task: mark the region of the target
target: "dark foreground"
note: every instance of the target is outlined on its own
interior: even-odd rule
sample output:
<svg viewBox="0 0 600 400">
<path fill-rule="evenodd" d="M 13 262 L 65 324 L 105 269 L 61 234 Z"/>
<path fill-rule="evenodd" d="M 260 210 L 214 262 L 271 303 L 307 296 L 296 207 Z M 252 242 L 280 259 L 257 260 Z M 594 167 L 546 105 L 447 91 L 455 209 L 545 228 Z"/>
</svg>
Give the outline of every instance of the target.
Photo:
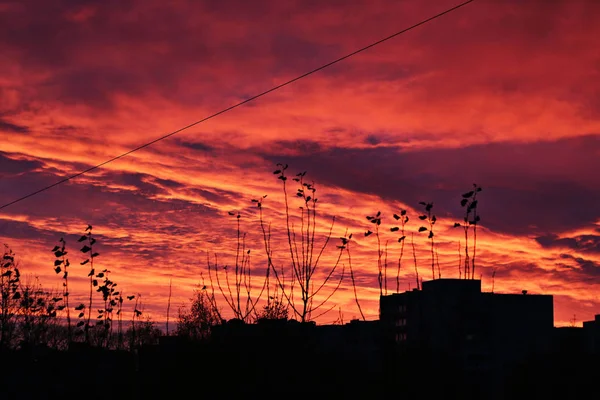
<svg viewBox="0 0 600 400">
<path fill-rule="evenodd" d="M 441 356 L 407 355 L 397 359 L 379 354 L 375 357 L 355 356 L 350 348 L 346 353 L 315 350 L 307 343 L 290 346 L 278 345 L 250 348 L 244 345 L 164 343 L 160 346 L 143 347 L 136 353 L 104 350 L 84 347 L 69 351 L 61 351 L 39 348 L 0 353 L 0 399 L 120 399 L 237 397 L 260 398 L 344 396 L 355 397 L 360 395 L 432 398 L 483 399 L 521 398 L 534 399 L 597 397 L 600 362 L 597 356 L 566 354 L 546 355 L 506 369 L 502 372 L 481 369 L 468 371 Z"/>
</svg>

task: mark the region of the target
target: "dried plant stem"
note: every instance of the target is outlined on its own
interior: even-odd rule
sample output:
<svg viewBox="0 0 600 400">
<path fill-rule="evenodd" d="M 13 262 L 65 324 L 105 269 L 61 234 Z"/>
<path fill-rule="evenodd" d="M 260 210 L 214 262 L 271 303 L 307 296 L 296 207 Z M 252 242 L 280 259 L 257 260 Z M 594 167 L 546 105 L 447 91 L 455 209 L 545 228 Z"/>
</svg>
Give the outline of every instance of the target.
<svg viewBox="0 0 600 400">
<path fill-rule="evenodd" d="M 355 300 L 356 303 L 361 316 L 363 320 L 366 320 L 359 301 L 357 291 L 355 279 L 352 266 L 351 257 L 349 246 L 349 240 L 346 244 L 346 250 L 347 254 L 351 280 L 353 288 Z"/>
<path fill-rule="evenodd" d="M 166 326 L 166 335 L 169 336 L 169 324 L 170 310 L 172 291 L 172 279 L 170 279 L 169 288 L 168 302 L 167 307 Z"/>
<path fill-rule="evenodd" d="M 441 279 L 441 270 L 439 260 L 439 253 L 438 248 L 436 245 L 435 252 L 436 262 L 438 273 L 438 279 Z"/>
<path fill-rule="evenodd" d="M 252 298 L 252 280 L 250 256 L 250 251 L 246 247 L 246 234 L 242 233 L 240 223 L 241 217 L 240 213 L 237 213 L 236 220 L 236 250 L 234 272 L 234 279 L 230 279 L 228 266 L 219 267 L 217 255 L 215 254 L 214 265 L 211 266 L 210 257 L 207 257 L 207 264 L 212 287 L 213 281 L 212 274 L 214 273 L 218 289 L 236 318 L 246 322 L 251 322 L 256 316 L 256 307 L 260 300 L 268 285 L 269 268 L 268 267 L 260 290 L 256 298 Z M 219 270 L 225 270 L 225 289 L 222 287 Z M 229 215 L 236 215 L 230 211 Z"/>
<path fill-rule="evenodd" d="M 461 243 L 459 239 L 458 248 L 458 253 L 459 261 L 458 265 L 459 273 L 459 279 L 462 279 L 462 258 L 461 247 Z"/>
<path fill-rule="evenodd" d="M 469 227 L 468 225 L 468 221 L 467 221 L 464 226 L 465 242 L 465 246 L 464 248 L 465 252 L 464 271 L 465 279 L 469 279 L 470 275 L 470 265 L 468 247 L 468 231 Z"/>
<path fill-rule="evenodd" d="M 384 294 L 386 295 L 388 294 L 387 289 L 387 274 L 388 258 L 387 260 L 388 254 L 388 242 L 386 239 L 384 250 Z"/>
<path fill-rule="evenodd" d="M 383 294 L 383 269 L 382 256 L 381 243 L 378 226 L 376 223 L 375 229 L 375 233 L 377 241 L 378 261 L 377 259 L 378 265 L 378 281 L 380 292 L 380 296 L 384 295 Z"/>
<path fill-rule="evenodd" d="M 333 216 L 329 231 L 318 251 L 315 247 L 316 224 L 317 216 L 317 200 L 315 196 L 316 189 L 313 183 L 307 183 L 304 179 L 306 172 L 299 173 L 293 180 L 301 186 L 297 189 L 296 197 L 302 200 L 300 216 L 300 229 L 296 228 L 291 220 L 290 204 L 288 199 L 287 178 L 285 171 L 289 166 L 277 163 L 278 169 L 274 172 L 282 182 L 282 189 L 284 197 L 285 223 L 290 261 L 290 271 L 291 281 L 289 291 L 284 284 L 284 273 L 279 271 L 273 266 L 272 270 L 282 295 L 286 300 L 296 316 L 304 323 L 316 317 L 312 314 L 325 304 L 339 288 L 346 268 L 342 267 L 340 282 L 332 288 L 331 294 L 325 296 L 325 300 L 316 306 L 312 303 L 316 297 L 332 278 L 338 267 L 342 252 L 339 253 L 335 263 L 329 269 L 320 285 L 316 284 L 313 279 L 318 268 L 321 257 L 330 240 L 335 220 Z M 301 306 L 295 304 L 293 288 L 296 283 L 300 291 Z"/>
<path fill-rule="evenodd" d="M 416 251 L 414 243 L 414 235 L 415 234 L 411 233 L 411 243 L 415 269 L 416 279 L 417 288 L 418 290 L 420 289 L 420 285 L 418 269 L 417 262 Z"/>
<path fill-rule="evenodd" d="M 396 220 L 400 220 L 401 227 L 396 226 L 389 229 L 393 232 L 400 230 L 402 236 L 398 240 L 401 244 L 400 254 L 398 260 L 398 264 L 396 278 L 396 293 L 399 293 L 400 289 L 400 275 L 402 263 L 402 260 L 404 252 L 404 246 L 406 237 L 405 234 L 405 226 L 409 219 L 407 215 L 407 210 L 401 210 L 400 215 L 394 213 L 393 218 Z"/>
<path fill-rule="evenodd" d="M 400 289 L 400 276 L 402 261 L 404 250 L 404 240 L 401 240 L 401 244 L 400 255 L 398 259 L 398 263 L 396 279 L 396 293 L 399 293 Z M 402 235 L 404 236 L 404 228 L 402 231 Z"/>
<path fill-rule="evenodd" d="M 475 259 L 476 255 L 477 237 L 477 226 L 479 219 L 478 215 L 477 214 L 477 202 L 476 198 L 477 194 L 477 190 L 476 189 L 473 198 L 473 203 L 474 201 L 475 205 L 473 208 L 473 244 L 472 267 L 472 274 L 474 277 L 475 271 Z"/>
</svg>

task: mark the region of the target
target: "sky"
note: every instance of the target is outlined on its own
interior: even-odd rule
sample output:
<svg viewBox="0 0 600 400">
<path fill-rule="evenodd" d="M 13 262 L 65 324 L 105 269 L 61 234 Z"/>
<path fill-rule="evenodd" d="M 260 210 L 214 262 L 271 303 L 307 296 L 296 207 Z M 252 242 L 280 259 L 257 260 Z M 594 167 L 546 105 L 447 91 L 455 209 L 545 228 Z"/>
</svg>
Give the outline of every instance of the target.
<svg viewBox="0 0 600 400">
<path fill-rule="evenodd" d="M 424 280 L 432 279 L 428 233 L 419 233 L 421 201 L 434 203 L 436 247 L 442 278 L 458 278 L 465 237 L 453 224 L 462 219 L 461 196 L 476 183 L 484 189 L 479 193 L 476 268 L 483 290 L 504 293 L 554 294 L 556 325 L 580 324 L 600 311 L 600 54 L 597 50 L 599 3 L 595 1 L 477 0 L 457 10 L 261 98 L 49 190 L 0 210 L 0 239 L 15 252 L 23 274 L 49 288 L 60 288 L 60 277 L 54 273 L 52 247 L 64 236 L 71 261 L 72 302 L 86 295 L 87 273 L 77 239 L 91 223 L 99 254 L 96 269 L 107 268 L 124 293 L 140 294 L 145 314 L 157 321 L 164 321 L 172 280 L 171 320 L 208 276 L 207 261 L 217 256 L 219 266 L 235 265 L 237 212 L 254 274 L 252 296 L 257 297 L 267 262 L 256 202 L 263 195 L 263 219 L 271 228 L 272 257 L 277 268 L 289 269 L 290 262 L 282 181 L 273 172 L 277 163 L 287 164 L 290 222 L 299 229 L 295 174 L 306 170 L 305 179 L 318 189 L 315 247 L 320 250 L 331 227 L 331 235 L 312 280 L 320 286 L 336 261 L 341 237 L 353 233 L 350 250 L 358 297 L 367 320 L 378 318 L 378 240 L 363 233 L 374 226 L 364 217 L 381 212 L 380 241 L 388 246 L 388 293 L 394 292 L 400 245 L 392 215 L 406 208 L 409 218 L 400 275 L 401 291 L 416 287 L 410 237 L 414 238 L 418 272 Z M 405 1 L 141 1 L 11 0 L 0 2 L 0 201 L 2 205 L 205 117 L 454 6 L 457 0 Z M 359 318 L 345 252 L 333 277 L 345 270 L 345 279 L 323 308 L 318 323 Z M 324 298 L 335 288 L 330 280 L 317 297 Z M 225 316 L 228 306 L 219 296 Z"/>
</svg>

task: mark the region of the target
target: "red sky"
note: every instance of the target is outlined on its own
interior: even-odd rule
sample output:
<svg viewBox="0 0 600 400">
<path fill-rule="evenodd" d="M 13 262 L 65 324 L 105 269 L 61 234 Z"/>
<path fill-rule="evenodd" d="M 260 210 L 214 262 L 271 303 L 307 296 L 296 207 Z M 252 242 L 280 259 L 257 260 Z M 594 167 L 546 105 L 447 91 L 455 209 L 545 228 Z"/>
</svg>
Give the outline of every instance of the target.
<svg viewBox="0 0 600 400">
<path fill-rule="evenodd" d="M 89 223 L 98 239 L 99 267 L 111 269 L 115 281 L 127 292 L 141 292 L 147 314 L 162 321 L 166 311 L 169 278 L 173 280 L 173 308 L 187 301 L 206 266 L 207 252 L 230 264 L 235 246 L 235 220 L 228 211 L 240 212 L 254 268 L 263 268 L 266 262 L 253 199 L 266 194 L 265 218 L 272 223 L 274 256 L 278 265 L 285 265 L 287 253 L 280 182 L 272 172 L 278 162 L 290 164 L 290 174 L 302 171 L 317 185 L 321 210 L 316 242 L 321 243 L 331 216 L 338 216 L 332 236 L 353 232 L 352 257 L 363 308 L 371 320 L 377 316 L 377 241 L 362 234 L 369 226 L 365 216 L 382 210 L 382 240 L 390 240 L 389 264 L 395 268 L 398 252 L 397 236 L 389 231 L 392 213 L 408 208 L 410 232 L 416 232 L 419 201 L 434 202 L 442 277 L 457 277 L 459 231 L 450 227 L 460 216 L 460 196 L 475 182 L 482 186 L 477 255 L 484 290 L 490 290 L 492 270 L 496 269 L 495 292 L 554 293 L 556 324 L 587 320 L 600 311 L 600 102 L 599 3 L 595 1 L 477 0 L 463 8 L 267 96 L 79 178 L 0 211 L 0 238 L 16 252 L 24 274 L 37 275 L 47 287 L 59 287 L 50 250 L 62 235 L 71 251 L 72 276 L 78 275 L 73 296 L 85 295 L 85 273 L 75 241 Z M 424 1 L 117 1 L 4 1 L 0 5 L 0 199 L 1 205 L 206 116 L 458 4 L 448 0 Z M 345 321 L 358 315 L 348 280 L 328 304 L 342 309 Z M 423 234 L 415 235 L 420 274 L 429 279 L 427 239 Z M 410 257 L 404 259 L 402 289 L 414 281 Z M 323 272 L 334 257 L 337 240 L 326 249 Z M 338 318 L 334 310 L 318 320 L 324 323 Z"/>
</svg>

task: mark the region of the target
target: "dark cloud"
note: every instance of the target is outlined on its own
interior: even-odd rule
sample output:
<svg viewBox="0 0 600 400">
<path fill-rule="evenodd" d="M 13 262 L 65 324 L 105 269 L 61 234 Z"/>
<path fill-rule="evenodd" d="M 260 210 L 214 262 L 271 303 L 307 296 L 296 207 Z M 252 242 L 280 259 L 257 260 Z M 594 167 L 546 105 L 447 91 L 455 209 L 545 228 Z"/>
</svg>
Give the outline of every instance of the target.
<svg viewBox="0 0 600 400">
<path fill-rule="evenodd" d="M 559 248 L 570 249 L 578 251 L 594 253 L 600 253 L 600 236 L 596 235 L 581 235 L 573 237 L 567 237 L 561 238 L 557 235 L 553 234 L 536 237 L 535 240 L 541 245 L 546 248 Z"/>
<path fill-rule="evenodd" d="M 184 187 L 185 185 L 179 182 L 174 181 L 169 179 L 162 179 L 154 177 L 153 176 L 153 181 L 162 186 L 175 189 L 178 188 Z"/>
<path fill-rule="evenodd" d="M 330 45 L 308 40 L 292 34 L 284 33 L 274 37 L 271 42 L 271 47 L 272 55 L 281 60 L 292 59 L 296 61 L 292 64 L 285 67 L 286 71 L 292 69 L 298 73 L 302 73 L 320 66 L 332 60 L 332 55 L 340 54 L 341 47 L 338 45 Z M 329 73 L 331 70 L 325 70 L 324 73 Z"/>
<path fill-rule="evenodd" d="M 47 190 L 37 195 L 17 203 L 6 209 L 8 213 L 25 214 L 33 218 L 48 218 L 52 217 L 69 219 L 73 218 L 96 223 L 109 223 L 114 220 L 116 227 L 121 223 L 124 227 L 138 224 L 142 226 L 148 222 L 147 216 L 175 211 L 180 212 L 190 211 L 215 213 L 212 209 L 187 201 L 174 199 L 166 200 L 156 200 L 152 196 L 166 192 L 161 186 L 153 183 L 154 178 L 144 174 L 109 172 L 105 171 L 100 175 L 93 178 L 75 179 Z M 40 172 L 32 172 L 19 175 L 9 175 L 0 181 L 0 203 L 6 203 L 57 181 L 61 178 L 46 169 Z M 134 186 L 138 190 L 124 190 L 110 187 L 113 185 Z M 147 218 L 136 221 L 137 216 Z"/>
<path fill-rule="evenodd" d="M 47 243 L 51 243 L 49 240 L 52 235 L 52 231 L 34 227 L 27 222 L 10 220 L 4 219 L 0 219 L 0 235 L 3 236 L 8 237 L 12 240 L 31 240 L 33 237 L 37 240 L 41 240 Z"/>
<path fill-rule="evenodd" d="M 329 133 L 334 134 L 339 133 L 343 133 L 347 132 L 346 128 L 342 127 L 332 127 L 325 130 L 325 133 Z"/>
<path fill-rule="evenodd" d="M 589 280 L 600 284 L 600 264 L 597 263 L 591 260 L 585 259 L 581 257 L 576 257 L 570 254 L 563 253 L 559 255 L 561 259 L 570 260 L 574 261 L 576 264 L 576 268 L 571 267 L 567 264 L 560 264 L 558 265 L 570 267 L 573 271 L 577 271 L 581 275 L 581 280 L 585 281 Z"/>
<path fill-rule="evenodd" d="M 112 184 L 133 186 L 138 190 L 140 195 L 149 196 L 165 193 L 165 190 L 160 186 L 154 183 L 155 178 L 151 177 L 150 175 L 139 173 L 110 172 L 103 174 L 103 180 L 107 182 L 110 186 Z"/>
<path fill-rule="evenodd" d="M 128 69 L 120 69 L 110 66 L 95 66 L 85 69 L 80 69 L 72 70 L 68 69 L 58 73 L 53 77 L 44 83 L 47 88 L 52 88 L 54 94 L 64 102 L 85 102 L 87 105 L 104 109 L 109 108 L 113 105 L 113 97 L 119 93 L 126 93 L 129 95 L 139 95 L 143 93 L 145 89 L 144 84 L 137 75 L 137 71 Z"/>
<path fill-rule="evenodd" d="M 7 153 L 0 152 L 0 176 L 19 174 L 33 170 L 42 167 L 43 163 L 39 161 L 31 160 L 20 158 L 16 155 L 11 156 Z"/>
<path fill-rule="evenodd" d="M 233 199 L 240 197 L 239 193 L 229 191 L 212 188 L 213 189 L 208 190 L 196 188 L 190 188 L 188 189 L 184 189 L 184 192 L 191 193 L 201 197 L 207 200 L 224 206 L 228 205 L 231 201 Z"/>
<path fill-rule="evenodd" d="M 391 147 L 362 149 L 336 148 L 323 148 L 317 144 L 294 141 L 278 142 L 278 148 L 287 149 L 286 156 L 267 154 L 259 150 L 268 161 L 289 163 L 292 171 L 306 170 L 317 182 L 364 193 L 379 195 L 387 201 L 400 201 L 418 208 L 419 201 L 434 201 L 434 211 L 441 215 L 449 213 L 459 218 L 462 213 L 459 196 L 477 183 L 483 187 L 479 208 L 484 226 L 498 231 L 522 234 L 557 232 L 595 223 L 600 217 L 600 178 L 595 171 L 600 170 L 600 160 L 596 157 L 600 149 L 600 139 L 597 135 L 549 142 L 536 142 L 525 144 L 507 142 L 472 146 L 461 148 L 406 151 Z"/>
<path fill-rule="evenodd" d="M 381 143 L 381 139 L 379 138 L 375 135 L 368 135 L 366 139 L 366 143 L 375 146 Z"/>
<path fill-rule="evenodd" d="M 178 144 L 186 148 L 188 148 L 194 150 L 205 152 L 211 152 L 215 149 L 213 147 L 201 142 L 191 142 L 180 140 L 179 139 Z"/>
<path fill-rule="evenodd" d="M 573 284 L 581 284 L 586 286 L 600 283 L 600 265 L 593 261 L 580 258 L 567 254 L 562 253 L 555 261 L 555 269 L 542 268 L 537 263 L 523 262 L 514 262 L 495 268 L 496 271 L 495 278 L 501 280 L 505 278 L 517 279 L 526 285 L 526 282 L 536 282 L 546 291 L 550 294 L 556 287 L 545 282 L 561 282 L 560 288 L 564 288 L 564 283 Z"/>
<path fill-rule="evenodd" d="M 307 140 L 279 140 L 267 145 L 268 151 L 270 154 L 277 155 L 278 159 L 276 162 L 285 163 L 285 160 L 280 157 L 289 155 L 293 157 L 296 156 L 300 156 L 304 154 L 319 154 L 324 151 L 323 147 L 318 142 Z M 270 159 L 275 160 L 275 156 Z M 264 150 L 261 150 L 262 153 Z"/>
<path fill-rule="evenodd" d="M 298 63 L 309 63 L 308 55 L 315 57 L 315 50 L 325 55 L 328 47 L 284 33 L 271 35 L 271 24 L 276 23 L 285 28 L 285 21 L 276 18 L 267 23 L 276 5 L 269 2 L 259 2 L 237 7 L 230 3 L 211 6 L 210 2 L 184 2 L 175 7 L 158 2 L 120 1 L 110 1 L 73 4 L 67 0 L 52 2 L 28 1 L 0 15 L 0 36 L 12 38 L 10 42 L 0 44 L 0 51 L 10 54 L 14 62 L 31 72 L 52 70 L 53 74 L 44 78 L 37 87 L 37 99 L 53 100 L 58 98 L 66 104 L 81 103 L 108 111 L 115 106 L 114 98 L 120 94 L 136 96 L 150 92 L 177 102 L 198 104 L 205 101 L 217 110 L 224 97 L 238 96 L 242 93 L 240 81 L 250 75 L 257 83 L 270 79 L 277 70 L 294 68 Z M 270 60 L 274 60 L 270 51 L 276 51 L 284 60 L 269 69 Z M 192 76 L 194 81 L 181 85 L 181 76 Z M 227 28 L 239 20 L 235 30 Z M 241 29 L 248 33 L 241 36 L 237 30 Z M 198 94 L 198 84 L 204 85 Z M 221 21 L 229 21 L 226 27 Z"/>
<path fill-rule="evenodd" d="M 12 123 L 0 118 L 0 131 L 6 131 L 14 133 L 26 133 L 30 132 L 30 131 L 29 127 Z"/>
</svg>

